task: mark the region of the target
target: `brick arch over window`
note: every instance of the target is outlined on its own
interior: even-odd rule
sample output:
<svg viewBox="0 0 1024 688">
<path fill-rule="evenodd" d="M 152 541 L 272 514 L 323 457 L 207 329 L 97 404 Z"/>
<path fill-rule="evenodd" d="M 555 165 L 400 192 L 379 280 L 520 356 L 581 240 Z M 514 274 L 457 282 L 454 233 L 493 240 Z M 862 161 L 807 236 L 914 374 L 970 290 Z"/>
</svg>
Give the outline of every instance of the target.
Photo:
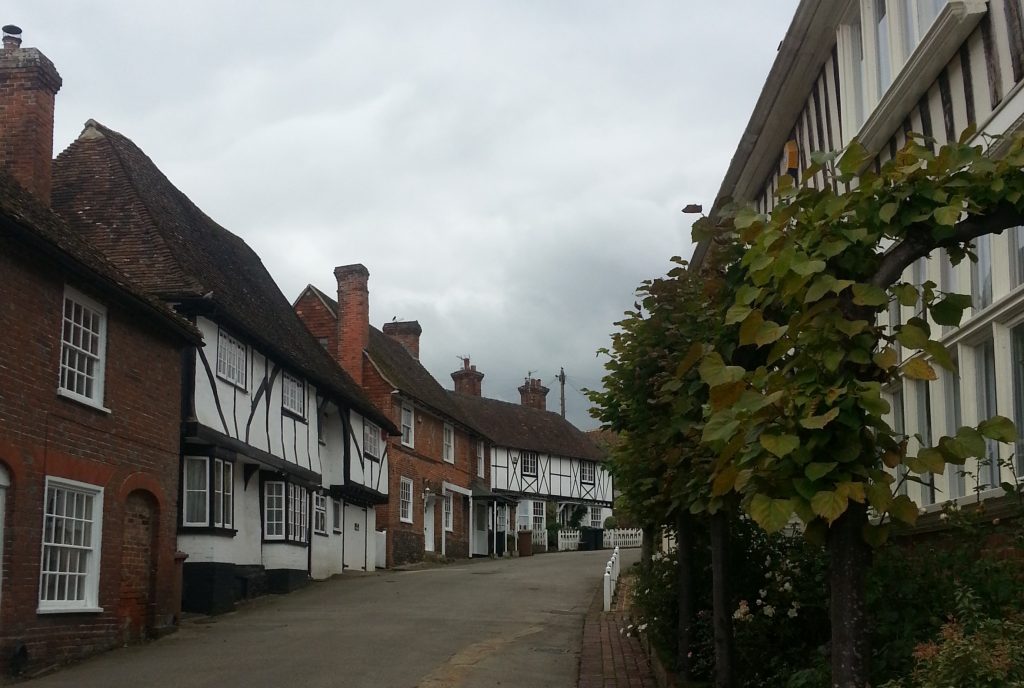
<svg viewBox="0 0 1024 688">
<path fill-rule="evenodd" d="M 130 492 L 124 502 L 121 554 L 121 577 L 118 614 L 124 634 L 123 642 L 131 642 L 145 638 L 154 626 L 155 598 L 159 562 L 158 537 L 160 512 L 157 499 L 153 493 L 144 489 L 137 489 Z"/>
</svg>

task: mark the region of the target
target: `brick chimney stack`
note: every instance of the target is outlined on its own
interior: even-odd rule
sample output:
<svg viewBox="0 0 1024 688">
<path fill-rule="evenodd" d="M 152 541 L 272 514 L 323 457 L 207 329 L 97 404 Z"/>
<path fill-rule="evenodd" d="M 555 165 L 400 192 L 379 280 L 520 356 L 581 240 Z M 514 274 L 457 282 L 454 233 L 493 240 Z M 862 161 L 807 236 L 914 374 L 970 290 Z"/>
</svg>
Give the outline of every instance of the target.
<svg viewBox="0 0 1024 688">
<path fill-rule="evenodd" d="M 477 371 L 476 366 L 470 364 L 470 356 L 463 357 L 463 368 L 452 373 L 451 376 L 454 382 L 456 392 L 478 397 L 482 396 L 482 380 L 485 375 L 481 372 Z"/>
<path fill-rule="evenodd" d="M 369 271 L 362 263 L 336 267 L 334 271 L 337 282 L 338 315 L 337 320 L 338 331 L 337 342 L 338 351 L 335 357 L 342 367 L 359 386 L 363 386 L 363 356 L 368 345 L 369 333 L 368 286 Z"/>
<path fill-rule="evenodd" d="M 0 144 L 0 170 L 10 175 L 45 204 L 49 206 L 52 181 L 52 157 L 55 95 L 61 87 L 62 80 L 52 62 L 36 48 L 21 48 L 21 28 L 7 24 L 3 29 L 3 48 L 0 52 Z"/>
<path fill-rule="evenodd" d="M 521 395 L 521 405 L 543 410 L 546 410 L 546 396 L 549 391 L 549 389 L 541 384 L 541 380 L 527 377 L 523 385 L 517 388 Z"/>
<path fill-rule="evenodd" d="M 383 333 L 402 344 L 404 348 L 408 351 L 413 358 L 419 360 L 419 341 L 422 329 L 418 321 L 401 321 L 386 323 L 382 329 Z"/>
</svg>

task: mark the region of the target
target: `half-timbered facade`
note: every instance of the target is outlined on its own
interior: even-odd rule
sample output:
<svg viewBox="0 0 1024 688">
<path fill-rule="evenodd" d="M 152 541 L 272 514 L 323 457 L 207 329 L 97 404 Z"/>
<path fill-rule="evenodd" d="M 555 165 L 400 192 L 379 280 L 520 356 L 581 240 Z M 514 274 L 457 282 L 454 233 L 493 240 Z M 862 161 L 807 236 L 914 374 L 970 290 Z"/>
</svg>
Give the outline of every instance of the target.
<svg viewBox="0 0 1024 688">
<path fill-rule="evenodd" d="M 388 455 L 382 451 L 368 466 L 363 429 L 376 425 L 373 437 L 381 439 L 396 426 L 380 414 L 302 325 L 257 256 L 240 238 L 216 224 L 175 188 L 144 153 L 126 137 L 90 120 L 81 135 L 55 160 L 54 206 L 79 232 L 155 296 L 172 305 L 201 331 L 204 345 L 186 359 L 183 377 L 178 547 L 189 556 L 184 565 L 183 605 L 187 610 L 213 612 L 230 609 L 236 600 L 270 591 L 289 591 L 314 576 L 325 577 L 349 567 L 372 569 L 375 562 L 374 507 L 388 498 Z"/>
<path fill-rule="evenodd" d="M 971 143 L 989 147 L 989 135 L 1019 132 L 1024 124 L 1024 11 L 1018 0 L 855 0 L 851 2 L 801 1 L 718 194 L 752 203 L 762 212 L 771 210 L 781 174 L 801 177 L 813 151 L 838 150 L 855 137 L 875 155 L 875 167 L 894 157 L 912 132 L 932 138 L 938 145 L 957 139 L 970 124 L 977 128 Z M 955 266 L 939 251 L 909 268 L 902 279 L 918 285 L 930 280 L 943 291 L 972 294 L 974 304 L 959 327 L 942 327 L 941 340 L 957 365 L 957 372 L 940 371 L 937 381 L 903 381 L 888 390 L 893 427 L 908 434 L 913 454 L 920 435 L 926 445 L 997 413 L 1024 423 L 1024 229 L 1018 228 L 976 240 L 974 251 L 979 259 Z M 918 503 L 934 508 L 948 500 L 969 501 L 1003 494 L 999 484 L 1023 473 L 1024 455 L 1020 441 L 1016 447 L 991 443 L 988 459 L 947 467 L 946 473 L 904 487 Z M 890 323 L 906 322 L 915 309 L 893 303 L 887 316 Z M 694 262 L 702 260 L 704 246 L 696 247 Z M 1001 146 L 989 149 L 989 154 L 999 156 Z"/>
<path fill-rule="evenodd" d="M 493 443 L 490 453 L 490 489 L 514 502 L 508 529 L 544 530 L 547 526 L 546 504 L 554 502 L 558 516 L 563 522 L 576 509 L 584 507 L 583 525 L 600 527 L 610 514 L 613 501 L 612 478 L 604 463 L 606 456 L 587 436 L 558 414 L 544 410 L 546 390 L 537 379 L 528 378 L 520 389 L 522 404 L 517 404 L 486 398 L 473 391 L 458 389 L 453 395 L 475 424 Z M 491 521 L 498 521 L 497 514 L 492 514 Z"/>
<path fill-rule="evenodd" d="M 20 48 L 20 36 L 7 26 L 0 62 L 0 233 L 0 527 L 0 674 L 30 673 L 95 652 L 174 630 L 179 617 L 175 554 L 181 355 L 200 341 L 199 332 L 170 309 L 150 297 L 49 210 L 54 95 L 61 83 L 53 64 L 35 48 Z"/>
<path fill-rule="evenodd" d="M 385 532 L 388 566 L 415 562 L 431 556 L 457 558 L 486 553 L 486 534 L 481 535 L 470 518 L 475 506 L 492 497 L 486 489 L 486 459 L 481 458 L 490 446 L 440 385 L 419 361 L 420 326 L 417 322 L 391 322 L 378 329 L 369 325 L 368 300 L 368 271 L 362 264 L 336 267 L 337 300 L 310 284 L 292 305 L 310 331 L 360 383 L 378 409 L 389 416 L 402 432 L 388 441 L 392 500 L 378 507 L 378 528 Z"/>
</svg>

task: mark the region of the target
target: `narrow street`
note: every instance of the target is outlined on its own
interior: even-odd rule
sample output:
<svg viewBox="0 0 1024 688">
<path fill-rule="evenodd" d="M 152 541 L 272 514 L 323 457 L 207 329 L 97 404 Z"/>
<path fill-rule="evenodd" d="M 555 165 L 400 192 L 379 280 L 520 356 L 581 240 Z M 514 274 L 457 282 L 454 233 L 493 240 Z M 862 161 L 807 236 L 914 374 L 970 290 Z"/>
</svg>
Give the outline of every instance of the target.
<svg viewBox="0 0 1024 688">
<path fill-rule="evenodd" d="M 262 598 L 229 615 L 187 621 L 178 633 L 147 645 L 120 649 L 23 684 L 27 688 L 56 688 L 89 686 L 206 687 L 380 687 L 413 688 L 516 686 L 565 688 L 576 684 L 584 615 L 595 594 L 610 551 L 570 552 L 506 560 L 462 561 L 438 568 L 341 576 L 288 595 Z M 637 560 L 640 550 L 623 550 L 623 569 Z"/>
</svg>

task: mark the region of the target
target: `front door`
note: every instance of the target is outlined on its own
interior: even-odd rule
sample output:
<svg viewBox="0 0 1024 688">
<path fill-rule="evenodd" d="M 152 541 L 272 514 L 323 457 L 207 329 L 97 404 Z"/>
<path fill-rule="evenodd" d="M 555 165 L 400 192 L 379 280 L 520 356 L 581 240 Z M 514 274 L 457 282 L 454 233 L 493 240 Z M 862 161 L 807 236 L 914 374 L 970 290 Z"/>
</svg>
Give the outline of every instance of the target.
<svg viewBox="0 0 1024 688">
<path fill-rule="evenodd" d="M 471 554 L 475 556 L 487 556 L 489 552 L 488 544 L 488 533 L 489 509 L 487 504 L 483 503 L 474 503 L 473 528 L 473 550 Z"/>
<path fill-rule="evenodd" d="M 434 537 L 435 504 L 437 500 L 433 495 L 424 499 L 424 550 L 431 553 L 435 550 Z"/>
</svg>

